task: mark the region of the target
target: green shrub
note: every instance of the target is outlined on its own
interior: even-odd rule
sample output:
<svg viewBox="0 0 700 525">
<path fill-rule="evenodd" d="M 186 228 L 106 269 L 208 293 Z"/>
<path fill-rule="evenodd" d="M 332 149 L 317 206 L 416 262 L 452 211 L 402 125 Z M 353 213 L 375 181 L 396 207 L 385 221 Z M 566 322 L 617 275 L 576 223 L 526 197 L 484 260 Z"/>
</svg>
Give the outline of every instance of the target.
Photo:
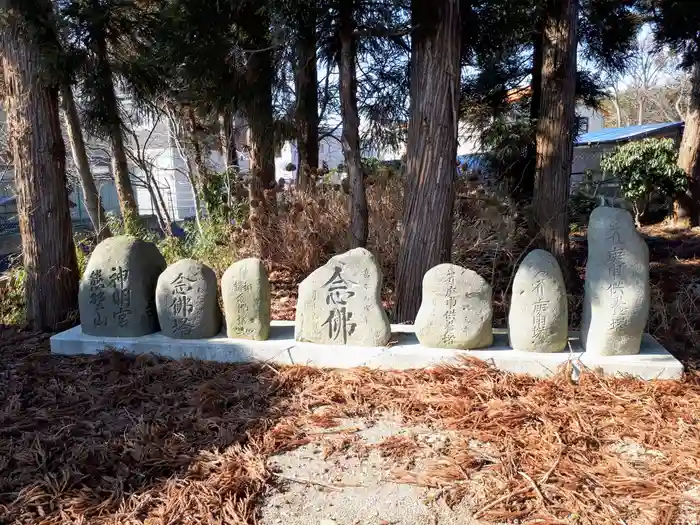
<svg viewBox="0 0 700 525">
<path fill-rule="evenodd" d="M 672 139 L 658 139 L 650 138 L 639 141 L 633 141 L 618 147 L 612 153 L 605 155 L 601 161 L 601 169 L 619 179 L 622 195 L 632 204 L 637 225 L 640 225 L 640 218 L 646 211 L 653 193 L 660 194 L 671 199 L 686 190 L 688 182 L 684 172 L 677 166 L 677 158 L 678 152 Z"/>
<path fill-rule="evenodd" d="M 0 275 L 0 324 L 11 325 L 19 325 L 24 324 L 26 317 L 25 289 L 26 272 L 22 266 L 17 266 L 8 270 Z"/>
<path fill-rule="evenodd" d="M 592 197 L 583 193 L 578 192 L 571 196 L 569 203 L 569 213 L 570 223 L 572 227 L 572 231 L 577 231 L 584 226 L 587 225 L 590 214 L 597 205 L 596 200 Z"/>
</svg>

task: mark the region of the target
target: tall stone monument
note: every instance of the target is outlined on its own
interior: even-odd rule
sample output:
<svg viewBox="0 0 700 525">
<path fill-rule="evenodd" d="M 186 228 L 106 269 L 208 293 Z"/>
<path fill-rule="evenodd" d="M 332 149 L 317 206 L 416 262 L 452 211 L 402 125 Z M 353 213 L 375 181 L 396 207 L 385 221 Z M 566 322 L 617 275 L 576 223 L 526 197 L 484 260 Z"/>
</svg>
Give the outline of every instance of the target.
<svg viewBox="0 0 700 525">
<path fill-rule="evenodd" d="M 596 207 L 591 214 L 588 229 L 588 259 L 586 267 L 585 290 L 581 331 L 581 340 L 586 352 L 597 355 L 627 355 L 639 353 L 642 337 L 648 317 L 650 302 L 649 275 L 649 254 L 647 245 L 636 229 L 631 214 L 623 209 L 608 207 Z"/>
<path fill-rule="evenodd" d="M 105 240 L 96 246 L 89 260 L 81 281 L 79 291 L 79 307 L 82 332 L 88 335 L 111 337 L 133 337 L 146 335 L 159 331 L 159 326 L 155 303 L 155 290 L 158 278 L 167 265 L 165 260 L 154 244 L 129 236 L 116 236 Z"/>
<path fill-rule="evenodd" d="M 544 250 L 537 249 L 530 252 L 522 261 L 513 279 L 512 295 L 508 321 L 510 344 L 513 349 L 531 352 L 559 352 L 567 347 L 568 339 L 568 309 L 565 285 L 562 273 L 557 261 L 552 254 Z"/>
<path fill-rule="evenodd" d="M 169 266 L 161 274 L 158 280 L 156 290 L 156 307 L 162 334 L 175 339 L 197 339 L 213 337 L 219 333 L 221 326 L 221 316 L 217 296 L 217 279 L 213 270 L 202 263 L 192 259 L 182 259 Z"/>
<path fill-rule="evenodd" d="M 225 272 L 222 278 L 222 297 L 224 308 L 227 336 L 231 338 L 239 338 L 257 340 L 265 340 L 269 337 L 271 313 L 271 300 L 270 287 L 267 273 L 261 260 L 256 258 L 248 258 L 232 264 Z"/>
<path fill-rule="evenodd" d="M 486 348 L 493 343 L 492 322 L 492 287 L 474 271 L 452 264 L 440 264 L 429 270 L 424 276 L 422 284 L 422 301 L 415 322 L 415 333 L 420 343 L 424 346 L 432 348 L 466 349 Z"/>
<path fill-rule="evenodd" d="M 383 346 L 388 343 L 391 333 L 389 321 L 382 305 L 380 296 L 382 280 L 380 269 L 372 254 L 364 248 L 356 248 L 329 260 L 327 264 L 315 270 L 299 285 L 299 289 L 295 323 L 295 340 L 300 341 L 335 345 L 376 346 Z"/>
</svg>

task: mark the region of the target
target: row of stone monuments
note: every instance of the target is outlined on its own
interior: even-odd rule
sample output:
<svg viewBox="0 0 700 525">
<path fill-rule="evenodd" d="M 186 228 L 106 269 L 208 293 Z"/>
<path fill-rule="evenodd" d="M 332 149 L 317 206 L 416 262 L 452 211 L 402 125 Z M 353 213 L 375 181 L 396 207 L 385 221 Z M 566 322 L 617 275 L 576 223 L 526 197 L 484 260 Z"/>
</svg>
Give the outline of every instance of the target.
<svg viewBox="0 0 700 525">
<path fill-rule="evenodd" d="M 105 240 L 96 247 L 88 263 L 81 285 L 79 301 L 82 330 L 87 335 L 119 337 L 142 336 L 160 331 L 168 337 L 182 339 L 210 338 L 220 333 L 223 320 L 227 337 L 260 340 L 268 339 L 270 328 L 270 286 L 262 261 L 252 257 L 235 263 L 225 271 L 221 283 L 223 317 L 219 307 L 216 275 L 210 267 L 189 258 L 168 266 L 155 245 L 125 235 Z M 598 207 L 591 214 L 588 232 L 588 250 L 581 338 L 585 351 L 601 355 L 638 354 L 649 311 L 649 259 L 647 246 L 635 228 L 631 215 L 623 209 Z M 360 247 L 337 256 L 308 276 L 299 286 L 295 325 L 295 340 L 330 345 L 383 346 L 389 343 L 391 328 L 380 298 L 382 279 L 379 267 L 371 253 Z M 488 348 L 493 342 L 491 287 L 477 272 L 451 264 L 440 264 L 424 274 L 422 302 L 415 323 L 415 333 L 422 346 L 433 348 L 466 349 Z M 523 259 L 514 278 L 508 323 L 511 348 L 531 352 L 560 352 L 568 347 L 568 309 L 564 280 L 556 259 L 546 250 L 533 250 Z"/>
</svg>

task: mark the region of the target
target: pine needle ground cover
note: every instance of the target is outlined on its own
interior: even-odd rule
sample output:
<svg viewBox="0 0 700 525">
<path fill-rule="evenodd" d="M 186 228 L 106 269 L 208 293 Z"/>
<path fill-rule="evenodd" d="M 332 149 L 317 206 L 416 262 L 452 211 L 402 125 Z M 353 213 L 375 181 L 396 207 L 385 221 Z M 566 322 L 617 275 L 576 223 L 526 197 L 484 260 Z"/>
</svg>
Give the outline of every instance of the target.
<svg viewBox="0 0 700 525">
<path fill-rule="evenodd" d="M 410 436 L 391 436 L 373 446 L 390 462 L 386 476 L 390 482 L 431 488 L 447 506 L 463 506 L 474 523 L 689 524 L 698 522 L 700 467 L 700 377 L 690 374 L 682 382 L 601 378 L 588 373 L 575 385 L 561 375 L 547 381 L 503 373 L 478 362 L 423 371 L 385 372 L 365 370 L 330 371 L 299 367 L 244 366 L 192 361 L 170 361 L 152 356 L 131 357 L 113 350 L 91 357 L 52 357 L 45 337 L 7 329 L 2 332 L 0 390 L 0 522 L 31 524 L 257 524 L 266 494 L 285 480 L 272 470 L 271 457 L 324 439 L 324 455 L 331 460 L 349 448 L 362 446 L 342 424 L 343 417 L 370 421 L 390 412 L 406 426 L 421 425 L 437 433 L 449 432 L 450 440 L 429 462 L 410 463 L 421 445 Z"/>
</svg>

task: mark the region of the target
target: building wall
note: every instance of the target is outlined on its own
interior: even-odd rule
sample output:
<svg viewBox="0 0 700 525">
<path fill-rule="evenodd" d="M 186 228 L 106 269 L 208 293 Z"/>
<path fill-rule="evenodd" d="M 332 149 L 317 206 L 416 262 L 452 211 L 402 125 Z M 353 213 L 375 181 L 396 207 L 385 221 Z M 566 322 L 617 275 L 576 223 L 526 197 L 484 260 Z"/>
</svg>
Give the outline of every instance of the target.
<svg viewBox="0 0 700 525">
<path fill-rule="evenodd" d="M 280 150 L 276 152 L 275 161 L 275 176 L 276 180 L 284 179 L 288 183 L 296 181 L 296 173 L 300 163 L 298 151 L 295 142 L 289 141 L 283 144 Z M 344 157 L 340 140 L 333 137 L 326 137 L 319 142 L 319 169 L 325 161 L 329 169 L 333 169 L 344 163 Z M 294 165 L 295 169 L 291 171 L 286 171 L 286 167 L 290 163 Z"/>
<path fill-rule="evenodd" d="M 592 108 L 581 105 L 576 107 L 576 116 L 582 119 L 586 119 L 587 125 L 587 129 L 581 133 L 598 131 L 604 127 L 604 118 L 603 114 Z"/>
</svg>

